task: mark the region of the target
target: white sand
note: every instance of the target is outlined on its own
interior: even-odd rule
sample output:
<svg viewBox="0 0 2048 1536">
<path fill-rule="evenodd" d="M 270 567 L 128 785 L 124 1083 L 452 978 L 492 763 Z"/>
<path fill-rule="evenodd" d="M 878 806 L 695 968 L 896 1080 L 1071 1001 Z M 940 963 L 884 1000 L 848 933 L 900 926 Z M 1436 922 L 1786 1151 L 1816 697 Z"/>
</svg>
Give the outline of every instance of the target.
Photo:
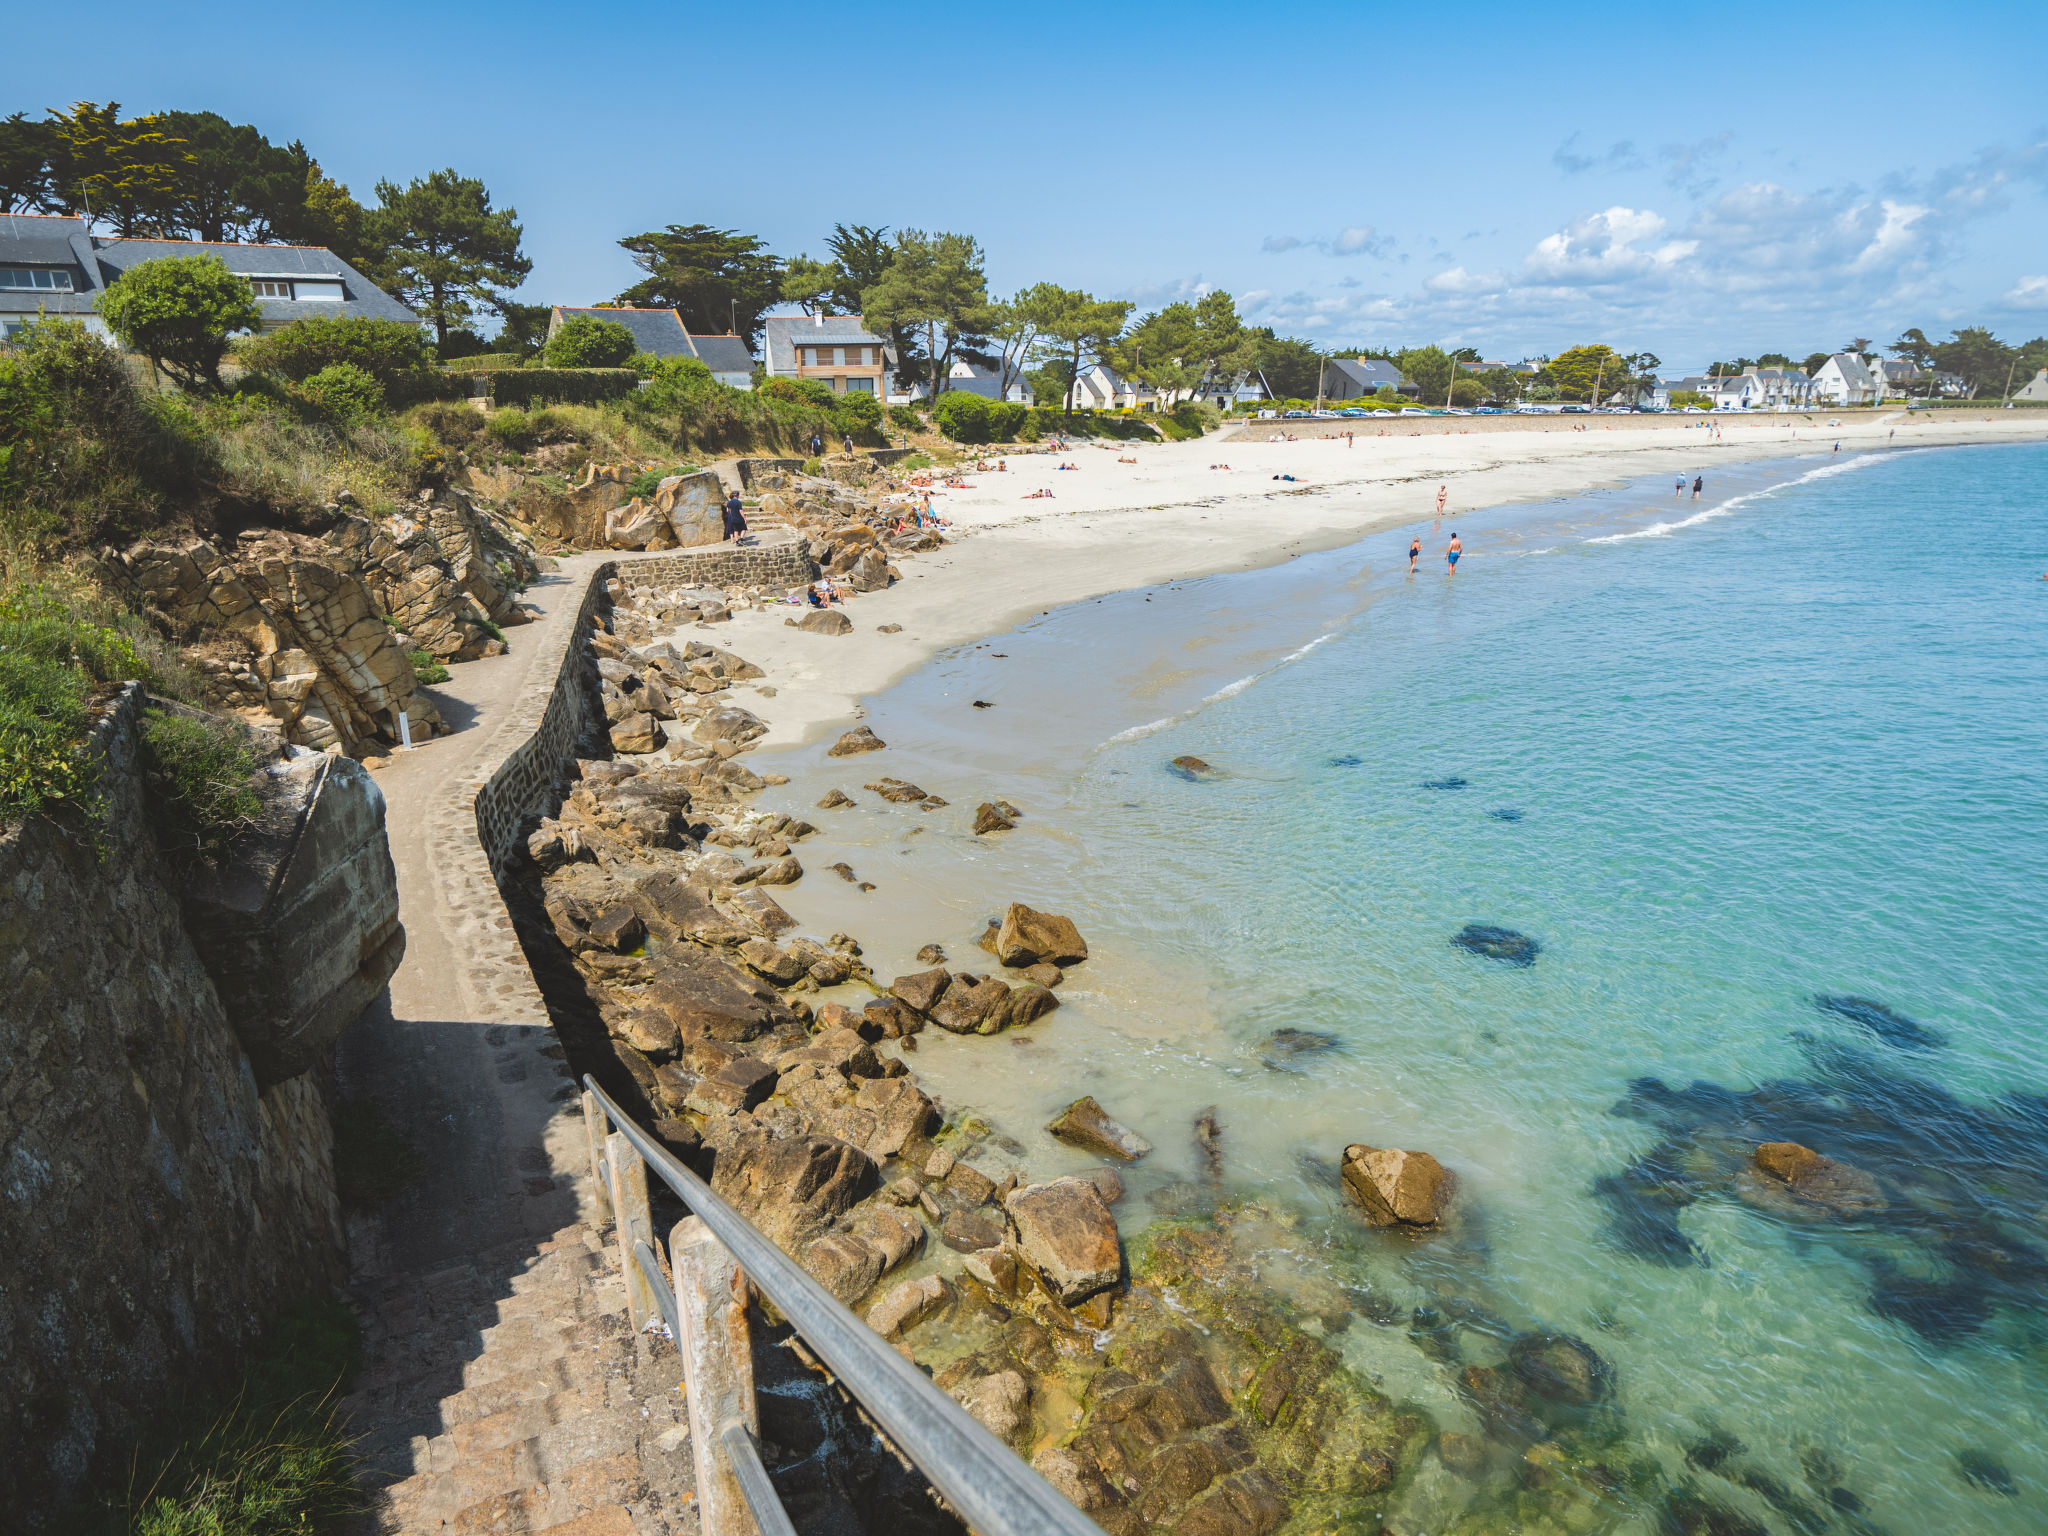
<svg viewBox="0 0 2048 1536">
<path fill-rule="evenodd" d="M 1743 460 L 1884 446 L 1895 432 L 1894 447 L 2048 439 L 2048 415 L 2015 411 L 1927 419 L 1898 414 L 1799 417 L 1715 418 L 1719 439 L 1695 418 L 1665 426 L 1659 418 L 1591 418 L 1589 431 L 1573 431 L 1571 419 L 1436 418 L 1428 435 L 1249 443 L 1218 434 L 1183 444 L 1077 445 L 1066 455 L 1004 454 L 1007 472 L 966 473 L 971 489 L 934 492 L 933 508 L 953 523 L 946 549 L 899 560 L 904 579 L 888 590 L 848 600 L 855 633 L 832 638 L 788 628 L 789 607 L 743 612 L 705 636 L 765 668 L 776 695 L 765 699 L 743 686 L 734 697 L 771 724 L 764 748 L 798 743 L 857 719 L 860 700 L 883 689 L 941 649 L 989 636 L 1032 614 L 1107 592 L 1271 563 L 1433 515 L 1438 484 L 1449 486 L 1447 535 L 1459 513 L 1506 503 L 1558 498 L 1652 474 L 1705 474 L 1711 487 L 1717 466 Z M 1051 500 L 1026 498 L 1039 487 L 1055 492 Z"/>
</svg>

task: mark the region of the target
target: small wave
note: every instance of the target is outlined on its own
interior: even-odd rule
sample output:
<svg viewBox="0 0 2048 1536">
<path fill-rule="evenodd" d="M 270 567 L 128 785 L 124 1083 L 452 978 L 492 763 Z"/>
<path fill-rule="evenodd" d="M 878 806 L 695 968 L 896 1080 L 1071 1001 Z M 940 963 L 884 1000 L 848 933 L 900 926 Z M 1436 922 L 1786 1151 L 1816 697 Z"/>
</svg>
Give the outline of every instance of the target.
<svg viewBox="0 0 2048 1536">
<path fill-rule="evenodd" d="M 1772 496 L 1788 488 L 1880 462 L 1886 455 L 1862 454 L 1840 462 L 1823 465 L 1781 484 L 1731 497 L 1726 501 L 1680 520 L 1657 523 L 1646 527 L 1584 540 L 1587 545 L 1600 545 L 1651 537 L 1666 537 L 1673 533 L 1726 515 L 1750 502 Z"/>
<path fill-rule="evenodd" d="M 1169 716 L 1138 726 L 1127 729 L 1108 738 L 1104 745 L 1112 745 L 1141 738 L 1157 732 L 1177 722 L 1182 716 Z"/>
<path fill-rule="evenodd" d="M 1176 714 L 1118 732 L 1105 740 L 1101 746 L 1107 747 L 1143 738 L 1193 717 L 1203 708 L 1237 695 L 1280 669 L 1305 657 L 1321 645 L 1337 636 L 1343 628 L 1339 624 L 1281 658 L 1265 670 L 1241 677 L 1202 699 L 1195 705 Z"/>
</svg>

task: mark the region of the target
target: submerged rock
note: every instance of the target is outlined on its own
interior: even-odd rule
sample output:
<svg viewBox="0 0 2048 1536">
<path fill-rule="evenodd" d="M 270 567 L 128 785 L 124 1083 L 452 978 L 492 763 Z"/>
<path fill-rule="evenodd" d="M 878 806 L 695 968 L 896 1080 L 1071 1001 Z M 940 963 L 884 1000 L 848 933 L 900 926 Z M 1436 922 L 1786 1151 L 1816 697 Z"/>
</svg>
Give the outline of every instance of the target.
<svg viewBox="0 0 2048 1536">
<path fill-rule="evenodd" d="M 1055 1138 L 1074 1146 L 1126 1161 L 1133 1161 L 1152 1150 L 1151 1143 L 1108 1115 L 1091 1095 L 1072 1102 L 1047 1128 Z"/>
<path fill-rule="evenodd" d="M 1422 787 L 1432 790 L 1443 791 L 1461 790 L 1468 787 L 1468 781 L 1462 777 L 1452 776 L 1423 782 Z"/>
<path fill-rule="evenodd" d="M 1897 1013 L 1885 1005 L 1867 998 L 1847 995 L 1817 994 L 1813 1000 L 1817 1007 L 1845 1018 L 1857 1024 L 1885 1043 L 1897 1049 L 1921 1052 L 1931 1051 L 1945 1047 L 1948 1041 L 1944 1033 Z"/>
<path fill-rule="evenodd" d="M 1970 1485 L 2009 1497 L 2017 1497 L 2018 1489 L 2010 1471 L 2004 1464 L 1983 1451 L 1975 1449 L 1965 1449 L 1956 1453 L 1956 1465 L 1959 1476 Z"/>
<path fill-rule="evenodd" d="M 1774 1142 L 1758 1145 L 1750 1161 L 1751 1178 L 1738 1182 L 1738 1192 L 1748 1203 L 1783 1208 L 1783 1201 L 1769 1198 L 1781 1189 L 1805 1204 L 1839 1215 L 1861 1215 L 1884 1211 L 1887 1205 L 1876 1180 L 1867 1172 L 1821 1155 L 1796 1142 Z"/>
<path fill-rule="evenodd" d="M 1562 1333 L 1539 1333 L 1520 1336 L 1509 1345 L 1509 1364 L 1517 1378 L 1528 1388 L 1549 1401 L 1577 1405 L 1589 1405 L 1606 1401 L 1613 1395 L 1613 1372 L 1605 1360 L 1580 1338 Z"/>
<path fill-rule="evenodd" d="M 1190 781 L 1198 781 L 1215 776 L 1217 771 L 1204 760 L 1192 755 L 1183 755 L 1174 759 L 1167 765 L 1169 770 Z"/>
<path fill-rule="evenodd" d="M 1268 1069 L 1293 1072 L 1300 1070 L 1298 1063 L 1338 1050 L 1341 1043 L 1336 1035 L 1321 1032 L 1282 1027 L 1268 1036 L 1261 1049 L 1261 1059 Z"/>
<path fill-rule="evenodd" d="M 1492 819 L 1511 823 L 1518 822 L 1523 819 L 1523 813 L 1520 809 L 1513 807 L 1498 807 L 1488 811 L 1487 815 Z"/>
<path fill-rule="evenodd" d="M 1473 953 L 1523 968 L 1533 966 L 1541 945 L 1535 939 L 1512 930 L 1492 925 L 1469 924 L 1450 939 L 1452 944 Z"/>
<path fill-rule="evenodd" d="M 1363 765 L 1364 760 L 1361 756 L 1350 754 L 1329 758 L 1329 765 L 1335 767 L 1354 767 Z"/>
<path fill-rule="evenodd" d="M 823 809 L 834 809 L 856 804 L 854 799 L 838 788 L 834 788 L 817 802 L 817 807 Z"/>
<path fill-rule="evenodd" d="M 972 831 L 977 835 L 982 835 L 1015 829 L 1016 822 L 993 803 L 984 802 L 978 809 Z"/>
<path fill-rule="evenodd" d="M 1341 1174 L 1344 1183 L 1358 1198 L 1370 1223 L 1380 1226 L 1437 1226 L 1455 1190 L 1456 1179 L 1431 1154 L 1353 1144 L 1344 1150 Z"/>
</svg>

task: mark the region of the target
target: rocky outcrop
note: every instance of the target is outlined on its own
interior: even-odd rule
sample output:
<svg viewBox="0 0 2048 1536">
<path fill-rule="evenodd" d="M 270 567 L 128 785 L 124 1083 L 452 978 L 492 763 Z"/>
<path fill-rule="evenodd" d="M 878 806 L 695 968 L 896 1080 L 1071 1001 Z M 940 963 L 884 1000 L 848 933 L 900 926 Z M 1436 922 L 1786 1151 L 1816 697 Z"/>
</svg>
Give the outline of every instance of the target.
<svg viewBox="0 0 2048 1536">
<path fill-rule="evenodd" d="M 716 472 L 708 470 L 664 477 L 650 497 L 634 497 L 623 505 L 605 508 L 600 537 L 595 547 L 654 551 L 717 544 L 723 537 L 722 509 L 726 494 Z"/>
<path fill-rule="evenodd" d="M 1369 1222 L 1381 1226 L 1434 1226 L 1440 1223 L 1455 1190 L 1455 1178 L 1430 1154 L 1354 1144 L 1344 1150 L 1341 1171 L 1344 1184 L 1357 1198 Z"/>
<path fill-rule="evenodd" d="M 233 859 L 218 870 L 202 866 L 180 881 L 184 921 L 262 1088 L 299 1075 L 326 1058 L 335 1040 L 381 992 L 404 954 L 395 872 L 386 839 L 384 798 L 366 770 L 345 756 L 310 754 L 273 765 L 259 779 L 264 808 L 256 826 L 238 837 Z"/>
<path fill-rule="evenodd" d="M 410 653 L 418 649 L 444 661 L 464 661 L 503 650 L 502 629 L 527 622 L 512 595 L 539 571 L 529 543 L 504 520 L 478 507 L 464 492 L 433 492 L 387 516 L 366 518 L 347 500 L 328 508 L 334 524 L 322 539 L 274 531 L 246 534 L 228 549 L 200 540 L 173 545 L 143 543 L 84 562 L 86 573 L 121 599 L 149 614 L 190 652 L 207 677 L 212 703 L 317 751 L 335 743 L 354 756 L 399 742 L 402 716 L 415 740 L 436 734 L 442 720 L 418 685 Z"/>
<path fill-rule="evenodd" d="M 841 757 L 885 749 L 887 744 L 883 741 L 868 726 L 860 726 L 843 734 L 828 751 L 828 756 Z"/>
</svg>

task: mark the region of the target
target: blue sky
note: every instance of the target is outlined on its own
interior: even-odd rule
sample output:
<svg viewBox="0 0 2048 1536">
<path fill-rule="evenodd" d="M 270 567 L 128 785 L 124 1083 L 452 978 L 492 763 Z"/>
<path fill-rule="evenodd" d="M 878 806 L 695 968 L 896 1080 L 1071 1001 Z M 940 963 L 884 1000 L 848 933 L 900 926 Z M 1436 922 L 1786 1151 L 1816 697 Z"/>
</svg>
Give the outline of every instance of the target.
<svg viewBox="0 0 2048 1536">
<path fill-rule="evenodd" d="M 835 220 L 966 231 L 982 239 L 996 291 L 1044 279 L 1152 304 L 1219 286 L 1237 295 L 1247 318 L 1320 342 L 1469 344 L 1511 359 L 1595 340 L 1659 353 L 1670 371 L 1741 353 L 1833 349 L 1850 338 L 1985 322 L 2011 340 L 2048 331 L 2048 4 L 1754 8 L 1298 5 L 702 5 L 356 4 L 336 10 L 112 3 L 97 7 L 85 48 L 65 7 L 39 6 L 12 17 L 4 111 L 114 98 L 130 110 L 211 109 L 307 147 L 366 202 L 375 183 L 452 165 L 519 209 L 535 265 L 526 300 L 587 304 L 634 280 L 617 238 L 671 222 L 704 222 L 761 235 L 778 254 L 819 253 Z"/>
</svg>

